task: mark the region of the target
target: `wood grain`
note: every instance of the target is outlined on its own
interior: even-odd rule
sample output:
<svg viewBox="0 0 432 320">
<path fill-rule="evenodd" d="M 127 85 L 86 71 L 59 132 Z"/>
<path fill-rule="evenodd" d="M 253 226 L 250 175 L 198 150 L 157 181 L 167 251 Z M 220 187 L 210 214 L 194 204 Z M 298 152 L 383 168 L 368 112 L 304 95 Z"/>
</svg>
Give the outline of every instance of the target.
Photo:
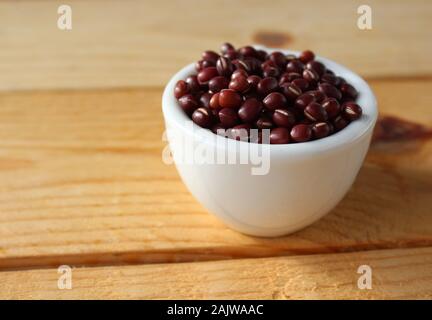
<svg viewBox="0 0 432 320">
<path fill-rule="evenodd" d="M 357 7 L 363 3 L 356 0 L 307 1 L 275 0 L 270 5 L 262 1 L 194 0 L 155 1 L 72 0 L 73 31 L 60 31 L 57 26 L 59 0 L 0 1 L 0 299 L 65 299 L 170 298 L 279 299 L 327 298 L 332 299 L 432 299 L 432 112 L 432 75 L 430 29 L 432 2 L 421 0 L 367 1 L 372 8 L 373 30 L 364 31 L 357 29 Z M 160 102 L 163 86 L 175 71 L 198 58 L 201 51 L 210 48 L 217 49 L 225 40 L 240 45 L 255 43 L 298 50 L 309 49 L 344 64 L 368 79 L 377 95 L 381 116 L 397 116 L 401 121 L 387 121 L 385 135 L 377 135 L 355 184 L 343 201 L 327 216 L 308 228 L 289 236 L 275 239 L 252 238 L 230 230 L 204 210 L 186 190 L 173 167 L 163 163 L 161 155 L 165 146 Z M 73 290 L 58 290 L 57 265 L 73 265 Z M 359 290 L 357 268 L 365 263 L 373 269 L 373 290 Z"/>
<path fill-rule="evenodd" d="M 432 299 L 432 248 L 416 249 L 385 250 L 342 254 L 331 254 L 274 258 L 192 263 L 114 267 L 78 268 L 72 269 L 72 290 L 59 290 L 57 286 L 59 275 L 56 269 L 4 272 L 0 273 L 0 299 L 178 299 Z M 360 276 L 357 272 L 360 265 L 368 265 L 372 271 L 372 288 L 361 290 L 356 286 Z"/>
<path fill-rule="evenodd" d="M 175 71 L 198 58 L 200 52 L 209 48 L 217 49 L 222 42 L 230 41 L 239 46 L 248 44 L 252 42 L 299 50 L 312 49 L 349 67 L 366 77 L 411 76 L 432 76 L 432 65 L 429 58 L 432 53 L 429 21 L 432 14 L 432 5 L 430 1 L 417 0 L 409 1 L 397 0 L 386 2 L 373 0 L 367 2 L 372 8 L 373 29 L 365 31 L 357 28 L 357 7 L 364 3 L 355 0 L 345 1 L 331 0 L 324 7 L 321 1 L 272 1 L 271 5 L 262 1 L 211 1 L 187 0 L 165 1 L 68 1 L 72 8 L 73 26 L 72 31 L 60 31 L 57 27 L 57 7 L 65 1 L 10 1 L 0 1 L 0 90 L 50 88 L 99 88 L 164 85 Z"/>
<path fill-rule="evenodd" d="M 0 268 L 47 267 L 61 264 L 86 265 L 209 260 L 233 258 L 265 257 L 283 255 L 321 253 L 432 245 L 432 170 L 432 142 L 428 140 L 411 140 L 399 143 L 379 143 L 374 145 L 351 191 L 332 213 L 312 226 L 291 236 L 275 239 L 254 238 L 242 235 L 228 229 L 204 210 L 186 190 L 173 167 L 165 165 L 160 158 L 165 143 L 161 140 L 163 129 L 160 107 L 161 89 L 148 89 L 17 92 L 0 94 L 0 228 Z M 381 112 L 396 115 L 432 128 L 431 100 L 429 96 L 416 93 L 432 91 L 432 81 L 373 81 L 372 85 L 378 96 Z"/>
</svg>

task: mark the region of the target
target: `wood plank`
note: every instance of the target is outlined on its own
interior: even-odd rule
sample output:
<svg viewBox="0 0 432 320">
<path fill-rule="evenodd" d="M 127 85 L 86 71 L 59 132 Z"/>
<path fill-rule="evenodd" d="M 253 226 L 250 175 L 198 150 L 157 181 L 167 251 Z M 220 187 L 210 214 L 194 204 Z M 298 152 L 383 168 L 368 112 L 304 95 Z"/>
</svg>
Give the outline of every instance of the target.
<svg viewBox="0 0 432 320">
<path fill-rule="evenodd" d="M 61 264 L 87 265 L 206 260 L 349 251 L 364 249 L 388 248 L 432 245 L 432 202 L 430 196 L 432 189 L 432 143 L 430 139 L 416 139 L 398 143 L 377 143 L 372 149 L 352 189 L 343 201 L 328 216 L 306 229 L 293 235 L 276 239 L 264 239 L 245 236 L 228 229 L 204 210 L 185 189 L 173 167 L 162 164 L 161 155 L 164 143 L 161 139 L 163 127 L 160 109 L 160 89 L 0 93 L 0 228 L 0 268 L 43 266 L 55 266 Z M 401 116 L 424 125 L 432 126 L 432 114 L 428 112 L 432 98 L 416 93 L 432 91 L 432 81 L 377 81 L 372 84 L 377 93 L 382 112 Z"/>
<path fill-rule="evenodd" d="M 357 13 L 358 1 L 328 1 L 324 7 L 321 1 L 294 1 L 276 0 L 271 5 L 262 1 L 219 1 L 215 2 L 192 0 L 162 1 L 106 1 L 102 4 L 98 1 L 69 1 L 73 11 L 73 30 L 61 32 L 57 27 L 57 8 L 63 1 L 0 1 L 0 90 L 45 88 L 95 88 L 163 85 L 175 71 L 198 58 L 200 52 L 206 49 L 217 49 L 222 42 L 230 41 L 239 46 L 251 43 L 258 43 L 299 50 L 308 48 L 348 66 L 367 77 L 397 76 L 428 76 L 432 75 L 430 30 L 431 2 L 419 0 L 407 1 L 395 0 L 390 3 L 374 0 L 367 3 L 372 7 L 373 30 L 363 31 L 357 28 Z"/>
<path fill-rule="evenodd" d="M 59 290 L 57 286 L 59 275 L 56 269 L 0 272 L 0 299 L 197 299 L 428 299 L 432 298 L 432 248 L 414 249 L 384 250 L 343 254 L 332 254 L 209 262 L 86 268 L 72 268 L 72 290 Z M 360 265 L 368 265 L 372 272 L 372 288 L 360 290 L 357 284 L 360 276 L 357 272 Z"/>
</svg>

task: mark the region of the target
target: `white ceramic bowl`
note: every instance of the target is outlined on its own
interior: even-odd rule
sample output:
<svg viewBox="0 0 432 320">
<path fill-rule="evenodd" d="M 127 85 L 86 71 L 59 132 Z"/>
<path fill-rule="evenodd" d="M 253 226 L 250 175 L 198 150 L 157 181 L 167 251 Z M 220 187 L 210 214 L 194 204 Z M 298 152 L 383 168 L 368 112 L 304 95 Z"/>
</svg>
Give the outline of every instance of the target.
<svg viewBox="0 0 432 320">
<path fill-rule="evenodd" d="M 193 64 L 187 66 L 174 75 L 167 85 L 163 95 L 162 107 L 171 151 L 175 155 L 201 151 L 208 152 L 225 152 L 230 155 L 240 157 L 251 144 L 263 152 L 268 152 L 270 166 L 267 175 L 252 175 L 252 168 L 258 167 L 252 163 L 240 164 L 238 160 L 236 164 L 186 163 L 175 158 L 176 167 L 183 181 L 190 191 L 203 206 L 233 229 L 249 235 L 271 237 L 285 235 L 306 227 L 322 217 L 338 204 L 352 185 L 367 153 L 378 112 L 375 96 L 365 81 L 352 71 L 328 59 L 316 57 L 338 75 L 343 77 L 359 91 L 358 103 L 363 107 L 363 116 L 339 132 L 323 139 L 303 143 L 280 145 L 261 145 L 228 139 L 216 135 L 193 124 L 179 106 L 173 94 L 174 87 L 177 81 L 195 73 Z M 288 54 L 299 54 L 294 51 L 265 48 L 269 52 L 278 50 Z"/>
</svg>

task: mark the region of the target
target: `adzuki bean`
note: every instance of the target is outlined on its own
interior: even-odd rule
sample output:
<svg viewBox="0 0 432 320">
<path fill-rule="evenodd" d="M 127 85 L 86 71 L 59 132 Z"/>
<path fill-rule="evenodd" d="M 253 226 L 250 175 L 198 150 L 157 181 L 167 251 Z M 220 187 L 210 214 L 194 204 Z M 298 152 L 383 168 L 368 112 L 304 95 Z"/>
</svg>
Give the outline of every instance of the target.
<svg viewBox="0 0 432 320">
<path fill-rule="evenodd" d="M 314 71 L 321 77 L 326 71 L 326 67 L 321 62 L 317 61 L 313 60 L 315 61 L 310 61 L 306 64 L 306 68 Z"/>
<path fill-rule="evenodd" d="M 210 80 L 208 84 L 209 88 L 209 91 L 212 93 L 216 93 L 221 91 L 222 90 L 227 88 L 229 83 L 228 79 L 222 76 L 216 76 Z"/>
<path fill-rule="evenodd" d="M 204 128 L 208 128 L 211 126 L 212 122 L 212 114 L 209 109 L 202 107 L 197 109 L 193 112 L 192 117 L 193 122 Z"/>
<path fill-rule="evenodd" d="M 236 51 L 235 50 L 234 46 L 230 43 L 226 42 L 227 43 L 223 43 L 220 48 L 220 52 L 223 54 L 231 50 L 232 50 Z"/>
<path fill-rule="evenodd" d="M 195 65 L 196 74 L 192 74 L 176 83 L 173 94 L 178 101 L 179 105 L 194 123 L 215 133 L 220 129 L 226 131 L 225 135 L 232 139 L 248 141 L 254 143 L 263 143 L 264 129 L 270 129 L 270 144 L 279 144 L 298 143 L 324 138 L 344 129 L 349 123 L 362 117 L 362 109 L 356 101 L 359 93 L 355 87 L 329 69 L 309 50 L 301 52 L 298 56 L 275 51 L 268 53 L 248 45 L 237 49 L 230 43 L 224 43 L 220 48 L 220 53 L 210 50 L 204 51 Z M 249 130 L 252 129 L 260 130 L 256 133 Z"/>
<path fill-rule="evenodd" d="M 248 91 L 251 85 L 247 80 L 247 77 L 243 75 L 240 75 L 236 77 L 229 82 L 229 89 L 231 89 L 241 93 L 244 93 Z"/>
<path fill-rule="evenodd" d="M 202 52 L 202 60 L 207 61 L 209 61 L 215 64 L 216 62 L 219 58 L 219 54 L 216 53 L 216 52 L 209 50 Z"/>
<path fill-rule="evenodd" d="M 261 79 L 259 76 L 255 75 L 250 75 L 252 76 L 247 77 L 247 81 L 249 82 L 250 86 L 250 90 L 256 91 L 258 83 L 262 80 Z"/>
<path fill-rule="evenodd" d="M 333 121 L 334 130 L 339 131 L 345 128 L 349 123 L 342 115 L 338 115 Z"/>
<path fill-rule="evenodd" d="M 320 90 L 325 96 L 335 98 L 339 100 L 342 98 L 342 93 L 334 86 L 328 83 L 322 83 L 318 85 L 319 92 Z"/>
<path fill-rule="evenodd" d="M 318 122 L 312 125 L 312 130 L 313 138 L 316 139 L 320 139 L 325 137 L 329 135 L 331 131 L 329 124 L 325 122 Z"/>
<path fill-rule="evenodd" d="M 183 96 L 178 100 L 181 107 L 187 114 L 192 114 L 192 113 L 195 109 L 199 107 L 199 104 L 195 97 L 191 94 L 187 94 Z"/>
<path fill-rule="evenodd" d="M 234 69 L 234 67 L 232 63 L 228 58 L 224 57 L 220 57 L 217 61 L 216 64 L 216 68 L 218 72 L 221 76 L 228 77 L 233 73 Z"/>
<path fill-rule="evenodd" d="M 276 126 L 290 128 L 295 124 L 296 119 L 294 113 L 286 109 L 276 109 L 273 114 L 272 119 Z"/>
<path fill-rule="evenodd" d="M 303 92 L 307 90 L 309 86 L 309 82 L 306 80 L 302 78 L 300 78 L 292 80 L 292 84 L 295 85 Z"/>
<path fill-rule="evenodd" d="M 344 117 L 344 118 L 350 121 L 357 120 L 362 114 L 362 109 L 358 104 L 354 103 L 347 103 L 346 105 L 345 103 L 342 113 Z"/>
<path fill-rule="evenodd" d="M 267 109 L 271 110 L 275 110 L 277 108 L 282 108 L 286 106 L 287 100 L 284 95 L 278 92 L 273 92 L 269 94 L 264 98 L 263 103 Z"/>
<path fill-rule="evenodd" d="M 262 117 L 258 119 L 255 124 L 258 129 L 271 129 L 274 125 L 272 121 L 268 118 L 266 117 Z"/>
<path fill-rule="evenodd" d="M 218 99 L 220 107 L 225 108 L 235 108 L 239 107 L 242 101 L 242 97 L 235 91 L 231 89 L 223 89 L 219 94 L 219 99 Z"/>
<path fill-rule="evenodd" d="M 188 84 L 183 80 L 179 80 L 176 85 L 174 91 L 174 96 L 178 99 L 185 95 L 185 94 L 189 93 L 190 90 Z"/>
<path fill-rule="evenodd" d="M 312 131 L 310 125 L 306 124 L 299 124 L 294 126 L 291 130 L 290 134 L 292 139 L 297 142 L 305 142 L 310 140 L 312 136 Z"/>
<path fill-rule="evenodd" d="M 277 90 L 278 86 L 278 82 L 275 78 L 271 77 L 266 77 L 259 82 L 257 86 L 257 91 L 259 95 L 265 96 L 270 93 Z"/>
<path fill-rule="evenodd" d="M 221 123 L 223 127 L 228 128 L 230 128 L 238 124 L 238 120 L 239 120 L 237 113 L 234 108 L 224 108 L 219 111 L 218 115 Z"/>
<path fill-rule="evenodd" d="M 271 130 L 270 137 L 270 143 L 273 144 L 285 144 L 289 143 L 290 139 L 290 133 L 287 128 L 282 127 L 278 127 Z"/>
<path fill-rule="evenodd" d="M 304 115 L 305 113 L 306 118 L 314 122 L 326 121 L 328 117 L 326 112 L 322 105 L 319 104 L 319 103 L 313 102 L 306 106 L 304 110 Z"/>
<path fill-rule="evenodd" d="M 209 92 L 205 92 L 200 96 L 199 100 L 200 104 L 205 107 L 208 108 L 210 107 L 210 101 L 212 97 L 212 94 Z"/>
<path fill-rule="evenodd" d="M 221 108 L 220 107 L 219 100 L 219 94 L 221 93 L 215 93 L 211 98 L 209 102 L 209 104 L 210 108 L 217 109 Z"/>
<path fill-rule="evenodd" d="M 304 110 L 308 104 L 309 105 L 311 103 L 316 101 L 315 98 L 315 96 L 309 92 L 307 92 L 298 97 L 295 102 L 294 106 L 299 109 L 302 110 Z"/>
<path fill-rule="evenodd" d="M 308 50 L 304 51 L 300 54 L 299 59 L 301 62 L 306 63 L 312 60 L 314 60 L 315 56 L 315 55 L 312 51 Z"/>
<path fill-rule="evenodd" d="M 302 73 L 304 68 L 304 64 L 298 60 L 293 60 L 289 62 L 286 67 L 286 72 L 291 73 L 296 73 L 300 74 Z"/>
<path fill-rule="evenodd" d="M 238 115 L 242 121 L 246 123 L 250 123 L 256 120 L 259 116 L 261 112 L 262 108 L 262 103 L 258 100 L 254 98 L 250 98 L 246 100 L 245 100 L 243 104 L 241 106 L 238 111 Z"/>
<path fill-rule="evenodd" d="M 191 93 L 196 93 L 200 91 L 201 89 L 201 87 L 199 83 L 196 75 L 191 75 L 186 78 L 185 81 L 188 85 L 189 89 L 190 89 Z"/>
<path fill-rule="evenodd" d="M 358 94 L 357 90 L 351 85 L 347 83 L 342 83 L 344 84 L 340 85 L 340 90 L 343 96 L 352 99 L 356 99 Z"/>
<path fill-rule="evenodd" d="M 210 67 L 203 69 L 198 73 L 197 77 L 199 84 L 203 85 L 204 84 L 208 84 L 209 81 L 213 78 L 219 75 L 219 74 L 216 68 L 214 67 Z"/>
<path fill-rule="evenodd" d="M 322 103 L 322 105 L 327 113 L 329 119 L 333 119 L 334 118 L 339 114 L 340 110 L 340 105 L 337 99 L 333 98 L 326 98 Z"/>
<path fill-rule="evenodd" d="M 285 83 L 280 86 L 283 94 L 287 99 L 291 101 L 295 101 L 302 93 L 302 90 L 293 82 L 289 83 Z"/>
</svg>

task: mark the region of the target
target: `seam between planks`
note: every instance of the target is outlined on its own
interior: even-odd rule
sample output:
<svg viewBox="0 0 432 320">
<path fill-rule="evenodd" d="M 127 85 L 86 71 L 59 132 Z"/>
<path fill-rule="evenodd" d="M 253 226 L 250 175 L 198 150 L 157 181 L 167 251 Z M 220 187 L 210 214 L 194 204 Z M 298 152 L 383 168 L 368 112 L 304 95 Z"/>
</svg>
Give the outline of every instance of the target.
<svg viewBox="0 0 432 320">
<path fill-rule="evenodd" d="M 210 248 L 176 249 L 120 252 L 107 252 L 84 254 L 53 255 L 29 257 L 21 257 L 0 259 L 0 272 L 5 271 L 13 271 L 39 269 L 48 269 L 57 267 L 61 265 L 69 265 L 75 267 L 97 267 L 160 264 L 203 262 L 248 259 L 302 256 L 329 254 L 356 253 L 381 250 L 414 249 L 432 247 L 432 240 L 414 240 L 414 241 L 381 243 L 377 244 L 361 244 L 350 246 L 334 247 L 328 246 L 321 249 L 297 249 L 281 250 L 265 247 L 253 248 L 257 254 L 244 254 L 245 247 L 218 247 Z"/>
</svg>

